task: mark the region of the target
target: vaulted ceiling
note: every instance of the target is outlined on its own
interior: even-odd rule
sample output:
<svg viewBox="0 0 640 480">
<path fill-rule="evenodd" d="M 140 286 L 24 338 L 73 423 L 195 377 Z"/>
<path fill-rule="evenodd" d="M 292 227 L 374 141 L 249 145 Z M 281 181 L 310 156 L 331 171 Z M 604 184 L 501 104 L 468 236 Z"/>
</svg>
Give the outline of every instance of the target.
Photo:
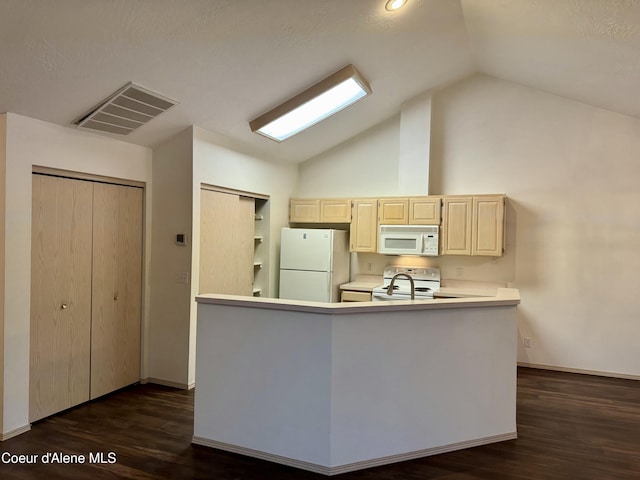
<svg viewBox="0 0 640 480">
<path fill-rule="evenodd" d="M 597 106 L 640 118 L 640 0 L 409 0 L 405 8 L 387 13 L 381 0 L 0 0 L 0 112 L 13 112 L 69 127 L 75 119 L 130 81 L 178 101 L 178 105 L 121 140 L 152 147 L 192 124 L 216 133 L 239 148 L 273 160 L 300 162 L 332 147 L 398 113 L 404 102 L 427 90 L 441 88 L 477 72 L 487 74 Z M 371 84 L 373 95 L 280 145 L 251 132 L 247 122 L 349 63 L 354 64 Z"/>
</svg>

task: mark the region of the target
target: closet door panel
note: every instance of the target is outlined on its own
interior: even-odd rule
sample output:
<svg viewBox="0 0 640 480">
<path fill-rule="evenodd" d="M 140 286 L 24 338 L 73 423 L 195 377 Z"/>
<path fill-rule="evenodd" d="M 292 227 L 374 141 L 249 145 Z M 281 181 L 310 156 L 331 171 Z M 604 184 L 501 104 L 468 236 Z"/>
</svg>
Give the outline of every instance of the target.
<svg viewBox="0 0 640 480">
<path fill-rule="evenodd" d="M 31 326 L 30 331 L 30 378 L 29 421 L 35 421 L 83 402 L 89 400 L 90 358 L 92 216 L 92 194 L 93 186 L 91 182 L 33 174 L 32 179 Z"/>
<path fill-rule="evenodd" d="M 199 293 L 216 293 L 242 295 L 253 295 L 254 264 L 255 201 L 253 198 L 203 189 L 201 193 L 201 208 Z"/>
<path fill-rule="evenodd" d="M 140 379 L 142 254 L 142 232 L 143 190 L 139 188 L 96 183 L 94 189 L 92 301 L 91 362 L 91 395 L 92 399 L 136 382 Z"/>
</svg>

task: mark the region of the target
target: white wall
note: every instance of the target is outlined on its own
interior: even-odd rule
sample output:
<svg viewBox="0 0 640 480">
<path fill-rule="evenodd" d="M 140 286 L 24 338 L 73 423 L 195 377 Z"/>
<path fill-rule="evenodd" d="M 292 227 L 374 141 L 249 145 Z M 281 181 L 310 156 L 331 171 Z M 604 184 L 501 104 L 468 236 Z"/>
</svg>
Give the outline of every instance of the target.
<svg viewBox="0 0 640 480">
<path fill-rule="evenodd" d="M 507 247 L 515 256 L 515 286 L 521 290 L 522 302 L 519 308 L 519 335 L 532 337 L 533 349 L 520 349 L 519 360 L 527 363 L 624 375 L 640 376 L 637 339 L 640 335 L 640 296 L 636 293 L 640 268 L 640 189 L 637 182 L 640 175 L 640 120 L 600 109 L 487 76 L 477 76 L 452 87 L 436 97 L 433 109 L 432 162 L 431 182 L 436 193 L 505 192 L 509 197 L 513 244 Z"/>
<path fill-rule="evenodd" d="M 151 187 L 151 150 L 143 147 L 9 113 L 7 118 L 6 179 L 6 209 L 5 278 L 9 280 L 5 284 L 4 323 L 4 395 L 3 434 L 28 426 L 29 386 L 30 275 L 31 241 L 32 166 L 36 165 L 139 181 L 147 183 L 145 230 L 150 231 Z M 150 246 L 148 234 L 145 246 L 145 285 L 148 285 Z M 144 322 L 146 326 L 148 316 L 148 289 L 145 290 Z M 147 367 L 143 359 L 143 370 Z"/>
<path fill-rule="evenodd" d="M 400 127 L 400 140 L 398 164 L 398 189 L 406 194 L 417 195 L 425 195 L 429 193 L 431 115 L 432 105 L 432 95 L 430 91 L 417 96 L 401 106 Z"/>
<path fill-rule="evenodd" d="M 200 207 L 200 188 L 202 183 L 211 185 L 269 196 L 269 218 L 270 222 L 269 243 L 269 278 L 270 290 L 262 294 L 266 296 L 276 296 L 279 270 L 280 229 L 288 224 L 289 199 L 293 194 L 298 178 L 298 166 L 291 164 L 277 164 L 222 146 L 219 138 L 214 134 L 198 127 L 193 127 L 193 236 L 191 314 L 191 327 L 189 381 L 193 381 L 195 377 L 196 304 L 195 297 L 198 292 Z"/>
<path fill-rule="evenodd" d="M 299 180 L 296 191 L 296 197 L 359 197 L 389 195 L 399 195 L 398 180 L 399 149 L 400 141 L 400 116 L 395 116 L 379 125 L 320 155 L 299 165 Z"/>
<path fill-rule="evenodd" d="M 271 289 L 276 286 L 280 228 L 288 224 L 288 200 L 297 180 L 297 165 L 278 165 L 223 146 L 225 140 L 212 133 L 197 127 L 190 127 L 153 150 L 154 207 L 151 300 L 149 381 L 186 388 L 195 386 L 196 309 L 195 298 L 198 292 L 200 219 L 200 188 L 203 183 L 240 191 L 270 196 L 270 227 L 269 256 Z M 185 247 L 174 244 L 177 233 L 186 233 L 189 237 L 189 245 Z M 191 281 L 187 284 L 178 282 L 178 274 L 186 272 Z"/>
<path fill-rule="evenodd" d="M 175 235 L 182 232 L 192 238 L 192 200 L 191 195 L 193 178 L 192 157 L 192 132 L 190 127 L 153 150 L 153 208 L 154 214 L 152 236 L 151 289 L 151 316 L 149 332 L 149 365 L 148 376 L 150 381 L 186 388 L 189 384 L 188 373 L 191 286 L 187 283 L 178 283 L 178 275 L 182 272 L 191 272 L 192 241 L 186 246 L 178 246 L 175 242 Z"/>
<path fill-rule="evenodd" d="M 433 95 L 432 102 L 429 194 L 507 193 L 506 255 L 497 260 L 487 257 L 440 257 L 433 259 L 409 259 L 371 254 L 358 254 L 352 265 L 357 273 L 381 274 L 385 264 L 400 261 L 440 267 L 444 278 L 510 283 L 521 290 L 522 303 L 519 309 L 519 337 L 532 336 L 533 348 L 519 348 L 519 362 L 563 369 L 640 377 L 637 342 L 640 335 L 640 297 L 635 293 L 640 265 L 640 191 L 637 180 L 640 176 L 640 120 L 479 74 Z M 398 121 L 393 119 L 301 165 L 297 195 L 311 197 L 400 195 L 409 193 L 392 187 L 398 183 L 393 168 L 398 166 L 397 141 Z M 462 277 L 457 277 L 458 267 L 463 267 Z"/>
<path fill-rule="evenodd" d="M 429 191 L 430 124 L 431 120 L 432 96 L 431 92 L 426 92 L 404 103 L 399 114 L 332 149 L 300 164 L 300 177 L 296 192 L 298 197 L 357 197 L 395 195 L 426 195 Z"/>
</svg>

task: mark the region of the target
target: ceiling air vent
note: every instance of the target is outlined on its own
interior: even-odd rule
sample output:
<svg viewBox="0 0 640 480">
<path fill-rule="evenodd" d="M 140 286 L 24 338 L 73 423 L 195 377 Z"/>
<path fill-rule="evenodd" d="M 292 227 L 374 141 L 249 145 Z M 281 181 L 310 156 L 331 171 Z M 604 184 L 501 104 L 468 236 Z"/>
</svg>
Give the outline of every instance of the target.
<svg viewBox="0 0 640 480">
<path fill-rule="evenodd" d="M 172 100 L 134 84 L 130 82 L 96 107 L 73 123 L 80 128 L 120 135 L 127 135 L 178 103 Z"/>
</svg>

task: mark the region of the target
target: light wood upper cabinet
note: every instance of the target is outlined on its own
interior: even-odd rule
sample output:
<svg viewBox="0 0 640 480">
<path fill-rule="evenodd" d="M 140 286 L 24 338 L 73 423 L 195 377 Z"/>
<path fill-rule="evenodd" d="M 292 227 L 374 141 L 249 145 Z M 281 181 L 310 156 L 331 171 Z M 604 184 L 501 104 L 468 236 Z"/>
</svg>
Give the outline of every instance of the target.
<svg viewBox="0 0 640 480">
<path fill-rule="evenodd" d="M 504 247 L 504 222 L 505 200 L 504 196 L 480 196 L 473 198 L 473 215 L 472 238 L 472 255 L 502 256 Z"/>
<path fill-rule="evenodd" d="M 432 225 L 440 225 L 441 217 L 441 205 L 442 201 L 441 197 L 409 197 L 409 215 L 408 222 L 409 224 Z"/>
<path fill-rule="evenodd" d="M 472 209 L 473 201 L 472 197 L 443 197 L 443 221 L 441 235 L 441 255 L 471 255 L 471 249 Z"/>
<path fill-rule="evenodd" d="M 504 253 L 505 195 L 444 196 L 424 196 L 341 199 L 291 199 L 290 204 L 290 223 L 344 223 L 351 222 L 350 237 L 350 249 L 354 252 L 376 252 L 379 225 L 440 225 L 441 255 L 467 255 L 500 256 Z"/>
<path fill-rule="evenodd" d="M 505 195 L 479 195 L 471 197 L 456 196 L 443 198 L 443 219 L 441 236 L 442 240 L 441 255 L 448 255 L 503 256 L 504 247 Z"/>
<path fill-rule="evenodd" d="M 399 197 L 395 198 L 385 198 L 378 200 L 378 222 L 380 225 L 399 224 L 407 224 L 409 220 L 409 199 L 405 197 Z"/>
<path fill-rule="evenodd" d="M 350 223 L 351 219 L 351 199 L 290 199 L 290 208 L 289 223 Z"/>
<path fill-rule="evenodd" d="M 320 223 L 351 223 L 351 199 L 327 199 L 325 200 L 320 200 Z"/>
<path fill-rule="evenodd" d="M 318 223 L 320 220 L 320 199 L 291 199 L 290 202 L 289 219 L 290 223 Z"/>
<path fill-rule="evenodd" d="M 377 246 L 378 229 L 377 216 L 378 203 L 377 199 L 359 199 L 353 201 L 353 205 L 352 218 L 350 228 L 350 250 L 353 252 L 377 252 Z"/>
<path fill-rule="evenodd" d="M 426 196 L 422 197 L 410 197 L 384 198 L 380 199 L 378 205 L 379 221 L 379 225 L 396 224 L 440 225 L 441 215 L 441 197 L 431 196 Z"/>
</svg>

